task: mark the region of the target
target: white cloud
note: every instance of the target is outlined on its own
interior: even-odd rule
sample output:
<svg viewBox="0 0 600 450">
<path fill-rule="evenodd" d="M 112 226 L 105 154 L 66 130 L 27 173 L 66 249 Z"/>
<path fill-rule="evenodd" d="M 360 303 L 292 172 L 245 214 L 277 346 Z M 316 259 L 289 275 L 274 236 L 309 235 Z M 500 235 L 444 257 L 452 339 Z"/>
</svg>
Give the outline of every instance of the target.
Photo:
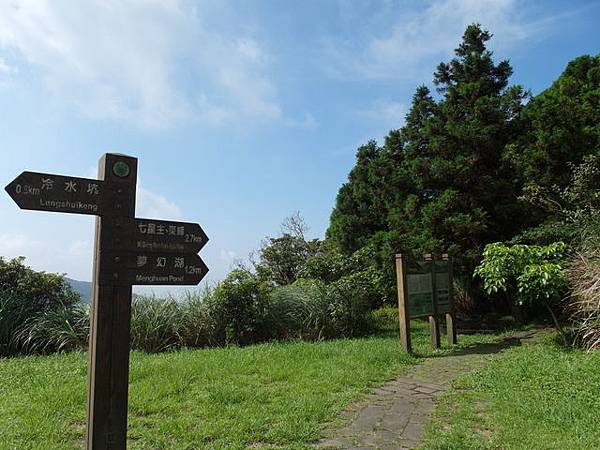
<svg viewBox="0 0 600 450">
<path fill-rule="evenodd" d="M 220 252 L 220 259 L 225 262 L 229 263 L 233 263 L 238 257 L 237 253 L 235 251 L 231 250 L 221 249 Z"/>
<path fill-rule="evenodd" d="M 402 103 L 384 100 L 377 100 L 364 110 L 358 111 L 359 115 L 367 117 L 387 127 L 399 128 L 403 125 L 407 111 L 406 106 Z"/>
<path fill-rule="evenodd" d="M 93 251 L 93 244 L 92 240 L 75 240 L 68 246 L 67 250 L 67 254 L 71 257 L 80 257 L 84 258 L 85 256 L 88 260 L 91 258 Z"/>
<path fill-rule="evenodd" d="M 140 186 L 137 187 L 136 211 L 136 216 L 139 217 L 151 218 L 167 220 L 181 220 L 182 216 L 182 212 L 178 206 L 173 202 L 162 196 Z"/>
<path fill-rule="evenodd" d="M 38 247 L 41 243 L 30 239 L 25 234 L 18 234 L 2 233 L 0 236 L 0 254 L 9 258 L 20 256 L 27 256 L 30 252 Z"/>
<path fill-rule="evenodd" d="M 281 113 L 274 85 L 266 75 L 270 59 L 263 45 L 251 35 L 234 35 L 210 31 L 218 18 L 186 2 L 175 0 L 138 1 L 94 0 L 75 2 L 64 0 L 17 0 L 0 4 L 0 51 L 18 54 L 22 62 L 41 76 L 47 89 L 92 118 L 129 121 L 146 127 L 162 127 L 189 120 L 218 124 L 241 117 L 267 120 L 280 119 Z"/>
<path fill-rule="evenodd" d="M 419 3 L 421 9 L 417 10 L 402 9 L 394 14 L 399 18 L 379 34 L 367 33 L 367 38 L 360 41 L 358 47 L 353 40 L 345 41 L 331 39 L 326 42 L 325 51 L 335 64 L 328 69 L 332 73 L 341 77 L 350 77 L 384 79 L 409 79 L 418 78 L 432 71 L 432 62 L 448 58 L 459 43 L 463 32 L 468 24 L 477 22 L 494 34 L 493 44 L 495 48 L 510 46 L 539 34 L 549 26 L 551 21 L 544 19 L 534 22 L 525 20 L 522 14 L 523 5 L 515 0 L 442 0 Z"/>
<path fill-rule="evenodd" d="M 291 128 L 296 128 L 310 130 L 318 128 L 319 123 L 311 113 L 305 113 L 302 119 L 295 119 L 289 118 L 284 121 L 285 125 Z"/>
<path fill-rule="evenodd" d="M 18 71 L 16 68 L 8 64 L 4 58 L 0 57 L 0 76 L 10 76 L 17 73 Z"/>
</svg>

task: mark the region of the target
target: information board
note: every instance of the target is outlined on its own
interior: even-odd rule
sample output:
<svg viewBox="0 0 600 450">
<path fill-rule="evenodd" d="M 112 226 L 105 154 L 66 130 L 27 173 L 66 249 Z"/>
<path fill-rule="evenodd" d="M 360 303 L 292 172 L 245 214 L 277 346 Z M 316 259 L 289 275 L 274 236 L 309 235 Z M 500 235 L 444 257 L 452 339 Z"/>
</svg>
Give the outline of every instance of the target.
<svg viewBox="0 0 600 450">
<path fill-rule="evenodd" d="M 410 318 L 424 317 L 433 314 L 433 290 L 431 270 L 431 262 L 423 260 L 416 260 L 411 258 L 407 262 L 407 273 L 408 309 Z"/>
<path fill-rule="evenodd" d="M 400 327 L 400 339 L 403 347 L 407 352 L 411 352 L 410 323 L 411 319 L 425 317 L 429 319 L 432 344 L 435 349 L 440 347 L 439 327 L 438 316 L 445 316 L 449 344 L 453 346 L 456 342 L 456 327 L 454 322 L 452 298 L 453 294 L 453 275 L 451 258 L 446 254 L 437 257 L 429 254 L 421 258 L 416 258 L 406 255 L 396 254 L 396 267 L 398 298 L 398 307 Z"/>
</svg>

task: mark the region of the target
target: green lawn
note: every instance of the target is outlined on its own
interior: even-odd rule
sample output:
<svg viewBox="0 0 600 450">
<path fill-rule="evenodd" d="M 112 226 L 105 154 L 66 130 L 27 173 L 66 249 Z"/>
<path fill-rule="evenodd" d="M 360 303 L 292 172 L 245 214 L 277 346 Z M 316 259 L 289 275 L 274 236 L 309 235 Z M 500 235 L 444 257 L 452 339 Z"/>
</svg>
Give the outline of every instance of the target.
<svg viewBox="0 0 600 450">
<path fill-rule="evenodd" d="M 277 448 L 296 449 L 305 448 L 318 437 L 323 424 L 334 419 L 339 411 L 373 384 L 395 376 L 419 360 L 400 351 L 397 334 L 391 332 L 370 338 L 311 343 L 296 342 L 259 345 L 241 348 L 190 350 L 154 355 L 133 352 L 131 360 L 129 416 L 129 447 L 133 449 L 209 449 Z M 0 449 L 61 449 L 81 448 L 85 434 L 86 356 L 83 352 L 58 355 L 0 360 Z M 416 354 L 421 357 L 431 355 L 425 324 L 418 324 L 414 333 Z M 462 339 L 462 344 L 492 340 L 491 336 L 470 336 Z"/>
<path fill-rule="evenodd" d="M 600 449 L 600 352 L 588 354 L 580 350 L 568 350 L 555 345 L 552 336 L 547 336 L 536 344 L 513 348 L 500 354 L 485 368 L 475 373 L 460 377 L 454 384 L 456 390 L 443 397 L 437 408 L 435 420 L 429 424 L 424 448 L 441 450 L 482 449 L 524 450 L 539 449 L 575 450 Z"/>
</svg>

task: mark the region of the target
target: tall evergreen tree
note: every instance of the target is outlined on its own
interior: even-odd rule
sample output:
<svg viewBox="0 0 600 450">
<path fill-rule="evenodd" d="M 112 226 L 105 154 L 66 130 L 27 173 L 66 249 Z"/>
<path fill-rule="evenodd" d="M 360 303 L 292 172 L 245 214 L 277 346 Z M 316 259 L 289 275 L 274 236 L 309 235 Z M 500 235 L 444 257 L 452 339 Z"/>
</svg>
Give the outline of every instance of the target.
<svg viewBox="0 0 600 450">
<path fill-rule="evenodd" d="M 600 155 L 600 55 L 594 56 L 585 55 L 575 59 L 568 64 L 565 70 L 551 86 L 530 101 L 525 109 L 525 115 L 529 123 L 529 128 L 521 140 L 511 148 L 511 156 L 516 162 L 524 184 L 534 183 L 543 188 L 559 187 L 563 188 L 569 183 L 570 175 L 569 164 L 580 164 L 586 154 Z"/>
<path fill-rule="evenodd" d="M 345 253 L 351 253 L 365 245 L 372 234 L 382 230 L 386 230 L 386 214 L 385 199 L 381 196 L 384 180 L 381 175 L 384 168 L 382 164 L 382 150 L 375 141 L 371 141 L 357 150 L 357 161 L 350 173 L 348 182 L 343 185 L 339 191 L 336 200 L 336 205 L 331 216 L 327 237 Z"/>
<path fill-rule="evenodd" d="M 383 147 L 378 147 L 372 142 L 359 149 L 356 164 L 350 173 L 349 181 L 340 189 L 327 236 L 347 254 L 369 243 L 379 249 L 380 264 L 386 268 L 395 252 L 451 252 L 469 266 L 476 260 L 485 243 L 510 237 L 519 230 L 521 214 L 516 180 L 505 157 L 505 147 L 517 138 L 523 127 L 521 112 L 526 94 L 521 87 L 507 85 L 512 70 L 508 61 L 494 63 L 491 52 L 485 46 L 492 36 L 478 25 L 469 25 L 455 56 L 449 63 L 440 63 L 433 78 L 440 98 L 436 101 L 426 86 L 417 87 L 404 127 L 390 132 Z"/>
<path fill-rule="evenodd" d="M 518 190 L 511 168 L 504 160 L 505 147 L 516 139 L 522 129 L 521 111 L 526 94 L 520 86 L 508 86 L 508 80 L 513 71 L 508 61 L 494 63 L 491 52 L 485 47 L 492 35 L 476 24 L 467 26 L 461 45 L 455 50 L 456 57 L 448 63 L 440 63 L 434 76 L 434 81 L 441 98 L 436 104 L 423 90 L 416 104 L 429 113 L 422 120 L 423 114 L 417 112 L 415 119 L 409 115 L 404 129 L 406 156 L 414 182 L 419 188 L 420 217 L 425 249 L 439 252 L 448 250 L 466 262 L 474 262 L 486 242 L 508 238 L 519 230 L 521 213 L 517 198 Z"/>
</svg>

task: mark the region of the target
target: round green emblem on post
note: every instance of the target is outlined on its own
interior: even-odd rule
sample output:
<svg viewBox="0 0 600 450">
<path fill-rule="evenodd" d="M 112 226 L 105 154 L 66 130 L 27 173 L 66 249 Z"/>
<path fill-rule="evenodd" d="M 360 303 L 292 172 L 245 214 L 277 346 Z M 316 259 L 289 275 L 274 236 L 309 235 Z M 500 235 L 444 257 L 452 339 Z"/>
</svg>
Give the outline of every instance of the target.
<svg viewBox="0 0 600 450">
<path fill-rule="evenodd" d="M 122 178 L 127 177 L 130 173 L 130 169 L 128 164 L 122 161 L 117 161 L 113 166 L 113 173 L 117 176 Z"/>
</svg>

